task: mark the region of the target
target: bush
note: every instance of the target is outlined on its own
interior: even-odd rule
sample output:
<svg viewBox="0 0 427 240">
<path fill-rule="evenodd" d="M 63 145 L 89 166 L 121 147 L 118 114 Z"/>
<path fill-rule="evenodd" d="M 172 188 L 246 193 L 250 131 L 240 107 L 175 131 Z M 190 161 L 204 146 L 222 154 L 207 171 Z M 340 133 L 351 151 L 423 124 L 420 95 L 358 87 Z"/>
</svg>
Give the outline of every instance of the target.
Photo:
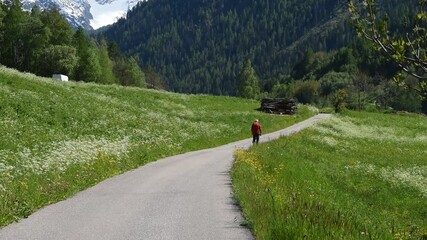
<svg viewBox="0 0 427 240">
<path fill-rule="evenodd" d="M 346 105 L 346 99 L 348 96 L 347 92 L 343 89 L 339 89 L 338 92 L 337 90 L 333 96 L 333 97 L 332 101 L 334 106 L 335 112 L 340 112 L 345 109 Z"/>
<path fill-rule="evenodd" d="M 314 80 L 307 80 L 309 81 L 297 82 L 296 87 L 295 95 L 294 95 L 298 100 L 301 103 L 306 104 L 313 103 L 317 102 L 319 98 L 320 86 L 319 82 L 318 82 Z"/>
<path fill-rule="evenodd" d="M 342 89 L 347 87 L 351 84 L 352 78 L 349 73 L 339 72 L 333 72 L 333 71 L 326 74 L 321 78 L 320 78 L 319 82 L 321 86 L 322 94 L 326 96 L 337 91 L 337 90 Z"/>
<path fill-rule="evenodd" d="M 295 88 L 295 84 L 284 84 L 278 83 L 274 85 L 272 89 L 272 97 L 279 98 L 285 98 L 294 96 Z"/>
</svg>

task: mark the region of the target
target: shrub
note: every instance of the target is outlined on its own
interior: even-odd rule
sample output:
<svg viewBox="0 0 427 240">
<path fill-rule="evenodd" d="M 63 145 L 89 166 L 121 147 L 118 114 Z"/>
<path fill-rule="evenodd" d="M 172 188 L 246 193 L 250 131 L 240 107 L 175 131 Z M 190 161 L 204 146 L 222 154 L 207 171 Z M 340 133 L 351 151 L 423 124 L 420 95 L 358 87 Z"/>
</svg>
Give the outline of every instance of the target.
<svg viewBox="0 0 427 240">
<path fill-rule="evenodd" d="M 320 89 L 320 83 L 314 80 L 307 80 L 309 81 L 297 82 L 295 96 L 297 98 L 300 103 L 306 104 L 310 103 L 314 103 L 318 101 Z"/>
</svg>

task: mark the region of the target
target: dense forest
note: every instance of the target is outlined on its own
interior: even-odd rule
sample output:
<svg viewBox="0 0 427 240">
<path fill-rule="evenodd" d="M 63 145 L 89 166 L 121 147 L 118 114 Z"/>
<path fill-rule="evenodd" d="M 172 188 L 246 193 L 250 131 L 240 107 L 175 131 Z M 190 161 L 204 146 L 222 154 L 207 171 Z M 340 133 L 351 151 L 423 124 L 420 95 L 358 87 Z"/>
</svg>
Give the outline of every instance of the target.
<svg viewBox="0 0 427 240">
<path fill-rule="evenodd" d="M 308 42 L 315 44 L 312 48 L 316 50 L 337 48 L 349 42 L 353 36 L 347 29 L 345 5 L 335 0 L 284 1 L 280 0 L 229 1 L 221 0 L 206 1 L 196 0 L 181 1 L 163 0 L 142 2 L 128 13 L 126 19 L 122 19 L 102 33 L 108 40 L 115 41 L 124 53 L 136 57 L 141 66 L 151 66 L 163 77 L 169 89 L 173 91 L 195 93 L 202 93 L 236 95 L 236 77 L 246 61 L 251 60 L 256 71 L 263 79 L 277 77 L 293 64 L 295 60 L 301 57 Z"/>
<path fill-rule="evenodd" d="M 115 44 L 109 44 L 103 39 L 96 41 L 88 36 L 81 28 L 74 30 L 56 8 L 41 11 L 36 5 L 31 12 L 23 11 L 20 0 L 14 0 L 0 3 L 0 64 L 26 72 L 31 72 L 40 76 L 50 77 L 54 74 L 64 74 L 77 81 L 94 82 L 104 84 L 121 84 L 127 86 L 146 86 L 144 73 L 139 66 L 134 58 L 125 57 Z"/>
<path fill-rule="evenodd" d="M 249 59 L 262 84 L 281 80 L 303 56 L 308 48 L 318 51 L 327 51 L 346 46 L 355 39 L 355 35 L 348 23 L 348 13 L 345 1 L 333 0 L 309 0 L 305 1 L 293 0 L 238 0 L 234 1 L 218 0 L 205 1 L 201 0 L 157 0 L 141 2 L 127 14 L 126 19 L 122 19 L 99 34 L 116 43 L 125 54 L 135 57 L 141 66 L 150 66 L 162 76 L 168 88 L 173 91 L 191 93 L 206 93 L 220 95 L 237 95 L 237 76 Z M 394 0 L 385 2 L 387 8 L 392 8 L 396 15 L 409 11 L 407 4 Z M 394 8 L 398 4 L 399 8 Z"/>
</svg>

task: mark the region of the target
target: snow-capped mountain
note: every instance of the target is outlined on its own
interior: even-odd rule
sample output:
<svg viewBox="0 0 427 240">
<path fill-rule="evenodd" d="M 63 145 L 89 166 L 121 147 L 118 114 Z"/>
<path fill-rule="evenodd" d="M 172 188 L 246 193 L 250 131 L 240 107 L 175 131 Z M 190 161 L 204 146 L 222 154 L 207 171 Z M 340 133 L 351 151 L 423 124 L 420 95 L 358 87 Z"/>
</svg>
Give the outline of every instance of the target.
<svg viewBox="0 0 427 240">
<path fill-rule="evenodd" d="M 125 16 L 128 10 L 132 8 L 139 2 L 145 0 L 88 0 L 91 7 L 90 11 L 93 17 L 90 21 L 91 28 L 97 29 L 97 28 L 111 24 L 118 20 L 121 17 Z M 63 1 L 59 0 L 57 1 Z"/>
<path fill-rule="evenodd" d="M 138 2 L 144 0 L 23 0 L 22 3 L 24 9 L 30 10 L 34 5 L 38 5 L 42 9 L 48 8 L 54 5 L 56 5 L 65 18 L 75 27 L 80 26 L 87 30 L 96 29 L 100 27 L 114 23 L 119 18 L 125 16 L 126 12 L 137 4 Z"/>
</svg>

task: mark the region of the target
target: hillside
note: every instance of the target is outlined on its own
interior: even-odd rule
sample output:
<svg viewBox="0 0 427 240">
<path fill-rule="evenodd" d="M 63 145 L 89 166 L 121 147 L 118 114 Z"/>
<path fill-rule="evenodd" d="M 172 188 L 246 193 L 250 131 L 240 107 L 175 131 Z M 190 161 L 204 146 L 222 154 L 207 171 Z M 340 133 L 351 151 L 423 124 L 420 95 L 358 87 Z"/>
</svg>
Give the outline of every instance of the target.
<svg viewBox="0 0 427 240">
<path fill-rule="evenodd" d="M 163 157 L 199 149 L 216 146 L 236 140 L 250 137 L 249 127 L 254 118 L 259 118 L 267 133 L 292 124 L 314 114 L 305 107 L 301 107 L 298 116 L 278 116 L 264 114 L 254 110 L 259 107 L 259 102 L 234 98 L 178 94 L 118 86 L 111 86 L 74 82 L 58 82 L 48 78 L 42 78 L 0 67 L 0 148 L 0 226 L 28 215 L 42 206 L 59 200 L 111 176 Z"/>
<path fill-rule="evenodd" d="M 219 95 L 236 95 L 236 78 L 246 60 L 250 59 L 263 84 L 283 80 L 285 75 L 291 72 L 292 66 L 301 59 L 308 48 L 318 51 L 331 51 L 347 45 L 355 39 L 355 35 L 348 23 L 348 13 L 345 1 L 333 0 L 309 0 L 305 1 L 291 0 L 269 0 L 235 1 L 217 0 L 211 1 L 191 0 L 187 1 L 155 0 L 140 3 L 122 19 L 115 24 L 99 33 L 109 40 L 117 42 L 120 48 L 128 55 L 135 56 L 142 67 L 151 66 L 163 77 L 170 90 L 191 93 L 209 93 Z M 412 5 L 393 0 L 391 1 L 378 1 L 386 8 L 390 10 L 390 17 L 405 16 Z"/>
<path fill-rule="evenodd" d="M 136 56 L 142 66 L 150 65 L 161 74 L 171 90 L 181 92 L 234 95 L 236 87 L 235 79 L 247 59 L 251 59 L 257 72 L 261 78 L 273 78 L 285 73 L 294 62 L 302 56 L 308 45 L 317 50 L 337 48 L 348 43 L 354 36 L 347 30 L 345 3 L 334 0 L 285 1 L 281 0 L 227 1 L 223 0 L 209 1 L 192 0 L 188 1 L 156 0 L 141 3 L 127 14 L 126 19 L 122 19 L 102 33 L 109 40 L 115 41 L 126 54 Z"/>
</svg>

